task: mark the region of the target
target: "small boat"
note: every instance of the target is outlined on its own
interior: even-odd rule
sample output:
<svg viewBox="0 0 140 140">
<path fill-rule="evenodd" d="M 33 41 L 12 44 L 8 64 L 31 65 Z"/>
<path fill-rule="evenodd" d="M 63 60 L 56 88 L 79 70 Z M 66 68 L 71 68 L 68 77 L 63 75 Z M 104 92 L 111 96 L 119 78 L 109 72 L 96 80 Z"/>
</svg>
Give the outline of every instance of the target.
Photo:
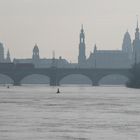
<svg viewBox="0 0 140 140">
<path fill-rule="evenodd" d="M 60 92 L 59 88 L 58 88 L 56 93 L 60 93 Z"/>
</svg>

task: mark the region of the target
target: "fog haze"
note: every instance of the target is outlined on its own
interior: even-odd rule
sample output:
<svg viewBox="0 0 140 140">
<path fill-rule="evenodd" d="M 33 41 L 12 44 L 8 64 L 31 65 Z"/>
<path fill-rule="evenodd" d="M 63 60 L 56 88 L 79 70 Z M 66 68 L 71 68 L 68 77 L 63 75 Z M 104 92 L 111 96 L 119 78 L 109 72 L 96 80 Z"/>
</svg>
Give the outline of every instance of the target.
<svg viewBox="0 0 140 140">
<path fill-rule="evenodd" d="M 37 43 L 39 47 L 41 57 L 52 57 L 52 52 L 54 49 L 56 53 L 56 57 L 61 56 L 73 62 L 77 62 L 78 50 L 79 39 L 79 35 L 81 24 L 84 24 L 85 33 L 86 37 L 86 51 L 87 57 L 92 50 L 95 43 L 97 44 L 98 49 L 119 49 L 121 48 L 123 36 L 127 29 L 128 29 L 133 39 L 134 37 L 134 32 L 136 25 L 136 15 L 140 15 L 140 0 L 106 0 L 43 0 L 0 0 L 0 37 L 0 41 L 3 42 L 5 47 L 10 49 L 11 57 L 22 58 L 31 57 L 34 44 Z"/>
</svg>

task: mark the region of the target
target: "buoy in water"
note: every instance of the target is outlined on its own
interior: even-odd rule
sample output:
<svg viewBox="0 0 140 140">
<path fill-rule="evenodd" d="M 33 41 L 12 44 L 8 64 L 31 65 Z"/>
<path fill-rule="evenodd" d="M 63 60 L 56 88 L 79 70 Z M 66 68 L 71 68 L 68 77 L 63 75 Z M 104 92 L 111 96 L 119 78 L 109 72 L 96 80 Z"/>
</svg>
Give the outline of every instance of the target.
<svg viewBox="0 0 140 140">
<path fill-rule="evenodd" d="M 57 93 L 60 93 L 59 87 L 57 90 Z"/>
</svg>

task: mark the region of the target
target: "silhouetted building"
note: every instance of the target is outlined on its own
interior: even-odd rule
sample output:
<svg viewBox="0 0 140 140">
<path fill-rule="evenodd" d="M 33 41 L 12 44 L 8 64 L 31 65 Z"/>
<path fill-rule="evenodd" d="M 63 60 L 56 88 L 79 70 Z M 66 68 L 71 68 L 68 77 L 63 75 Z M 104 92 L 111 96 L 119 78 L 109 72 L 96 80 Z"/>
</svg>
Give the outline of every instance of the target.
<svg viewBox="0 0 140 140">
<path fill-rule="evenodd" d="M 4 48 L 2 43 L 0 43 L 0 63 L 3 63 L 4 61 Z"/>
<path fill-rule="evenodd" d="M 122 47 L 122 52 L 127 53 L 131 62 L 132 59 L 132 44 L 130 35 L 128 31 L 127 31 L 124 36 Z"/>
<path fill-rule="evenodd" d="M 44 58 L 40 60 L 40 62 L 38 66 L 40 68 L 47 68 L 51 67 L 64 68 L 68 68 L 69 66 L 69 64 L 67 60 L 62 58 L 63 57 L 58 57 L 60 58 L 50 59 Z"/>
<path fill-rule="evenodd" d="M 32 57 L 33 61 L 38 61 L 40 58 L 39 53 L 39 49 L 37 45 L 38 44 L 36 44 L 33 49 L 33 56 Z"/>
<path fill-rule="evenodd" d="M 83 27 L 83 24 L 82 26 L 80 36 L 79 50 L 78 63 L 80 67 L 85 65 L 86 61 L 86 57 L 85 50 L 86 49 L 85 46 L 86 48 L 85 41 L 85 35 Z"/>
<path fill-rule="evenodd" d="M 7 64 L 8 63 L 11 63 L 10 53 L 8 49 L 7 54 L 7 56 L 5 60 Z"/>
<path fill-rule="evenodd" d="M 48 58 L 40 58 L 39 51 L 39 49 L 37 45 L 34 46 L 33 51 L 32 58 L 22 59 L 14 59 L 14 63 L 31 63 L 35 65 L 35 67 L 40 68 L 44 68 L 55 67 L 53 66 L 60 68 L 130 68 L 134 62 L 136 63 L 140 63 L 140 36 L 139 31 L 138 22 L 137 20 L 137 25 L 136 29 L 135 38 L 132 46 L 131 37 L 128 31 L 126 32 L 124 36 L 122 45 L 122 49 L 118 50 L 101 50 L 97 49 L 97 46 L 95 45 L 93 50 L 90 54 L 90 56 L 86 58 L 86 50 L 85 37 L 85 33 L 83 28 L 83 24 L 80 33 L 79 51 L 78 58 L 78 63 L 69 63 L 66 59 L 62 59 L 62 57 L 56 58 L 55 57 L 47 59 Z M 4 44 L 0 43 L 0 61 L 1 63 L 6 62 L 8 63 L 11 62 L 9 50 L 8 50 L 6 59 L 5 57 L 4 59 L 4 50 L 3 45 Z"/>
<path fill-rule="evenodd" d="M 14 61 L 12 61 L 16 64 L 21 63 L 29 64 L 27 63 L 31 64 L 30 63 L 34 64 L 36 68 L 47 68 L 52 67 L 52 65 L 54 62 L 55 60 L 55 66 L 58 67 L 64 68 L 69 67 L 69 65 L 68 61 L 64 59 L 61 57 L 58 58 L 60 59 L 54 58 L 55 59 L 40 58 L 39 53 L 39 49 L 37 45 L 35 45 L 33 49 L 33 53 L 32 58 L 22 59 L 14 59 Z"/>
<path fill-rule="evenodd" d="M 0 43 L 0 63 L 10 63 L 11 61 L 9 49 L 7 52 L 7 54 L 5 58 L 4 51 L 4 47 L 2 43 Z"/>
<path fill-rule="evenodd" d="M 138 24 L 138 20 L 137 23 L 137 25 L 135 34 L 135 38 L 133 42 L 133 63 L 137 63 L 135 64 L 140 63 L 140 36 Z"/>
<path fill-rule="evenodd" d="M 126 68 L 131 67 L 131 64 L 127 53 L 125 53 L 121 50 L 97 50 L 97 46 L 95 45 L 93 52 L 92 51 L 88 59 L 87 60 L 88 67 L 97 68 Z"/>
<path fill-rule="evenodd" d="M 86 59 L 85 51 L 86 47 L 85 42 L 85 36 L 83 26 L 82 27 L 80 35 L 79 53 L 78 60 L 78 65 L 79 67 L 96 68 L 130 68 L 132 63 L 132 47 L 131 38 L 128 32 L 128 31 L 125 33 L 122 46 L 122 50 L 97 50 L 97 46 L 95 45 L 94 49 L 90 54 L 89 58 Z"/>
</svg>

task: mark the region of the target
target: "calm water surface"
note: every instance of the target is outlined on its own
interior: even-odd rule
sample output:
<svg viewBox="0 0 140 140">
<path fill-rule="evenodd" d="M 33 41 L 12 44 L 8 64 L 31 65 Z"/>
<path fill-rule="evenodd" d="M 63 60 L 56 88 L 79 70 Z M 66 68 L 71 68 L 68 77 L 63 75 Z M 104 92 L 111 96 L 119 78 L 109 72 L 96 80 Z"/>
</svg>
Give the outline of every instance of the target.
<svg viewBox="0 0 140 140">
<path fill-rule="evenodd" d="M 61 94 L 56 94 L 56 88 L 39 86 L 25 86 L 23 87 L 12 87 L 8 89 L 5 87 L 0 87 L 0 140 L 140 140 L 140 90 L 128 89 L 124 87 L 60 87 Z"/>
</svg>

